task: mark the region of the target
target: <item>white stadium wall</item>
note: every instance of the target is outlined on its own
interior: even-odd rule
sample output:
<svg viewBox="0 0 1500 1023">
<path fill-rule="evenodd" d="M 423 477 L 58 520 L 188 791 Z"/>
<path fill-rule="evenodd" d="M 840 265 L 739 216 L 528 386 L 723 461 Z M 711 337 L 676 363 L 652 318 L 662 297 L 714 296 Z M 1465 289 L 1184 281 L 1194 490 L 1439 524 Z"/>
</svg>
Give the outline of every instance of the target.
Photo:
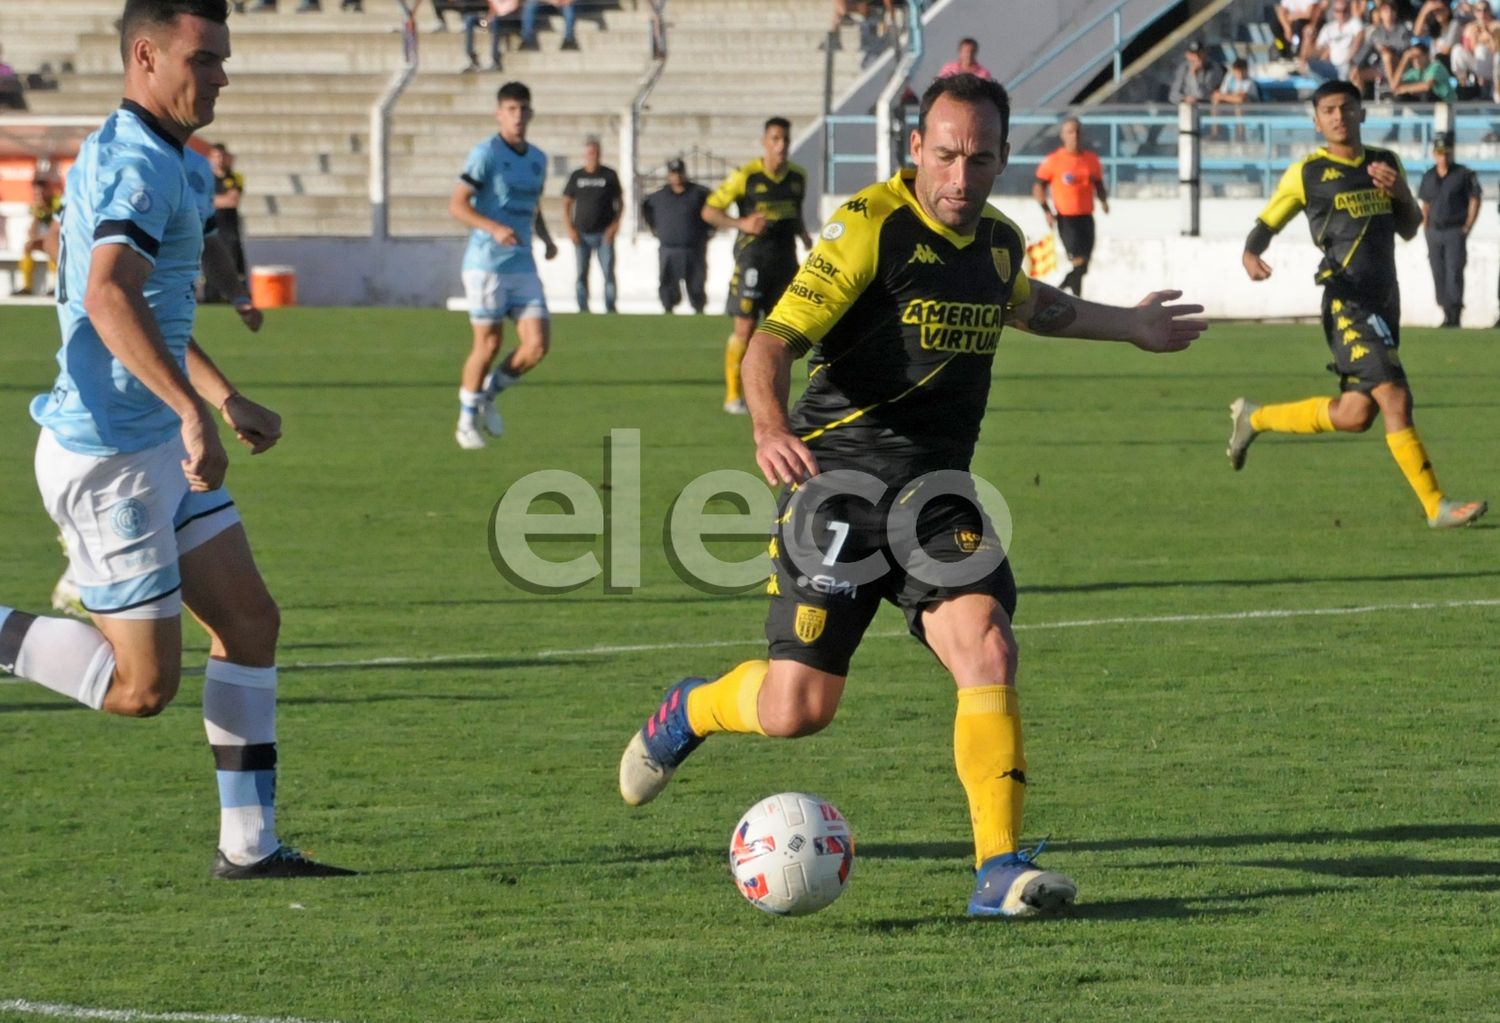
<svg viewBox="0 0 1500 1023">
<path fill-rule="evenodd" d="M 1109 215 L 1097 214 L 1099 242 L 1086 284 L 1086 298 L 1130 305 L 1150 291 L 1169 286 L 1179 288 L 1216 318 L 1271 319 L 1318 316 L 1319 291 L 1311 280 L 1320 255 L 1309 239 L 1305 221 L 1299 217 L 1277 238 L 1266 258 L 1275 271 L 1271 282 L 1253 284 L 1239 265 L 1243 239 L 1262 204 L 1259 200 L 1212 200 L 1203 206 L 1203 238 L 1180 237 L 1181 207 L 1176 200 L 1116 200 Z M 251 263 L 289 265 L 295 269 L 300 304 L 326 306 L 441 306 L 458 294 L 463 240 L 402 238 L 379 243 L 359 238 L 251 238 L 246 243 Z M 1500 313 L 1496 282 L 1500 271 L 1500 222 L 1492 204 L 1487 201 L 1469 245 L 1465 326 L 1491 326 Z M 648 235 L 631 242 L 620 240 L 616 267 L 620 309 L 630 313 L 660 312 L 656 291 L 657 245 Z M 1413 242 L 1397 244 L 1398 266 L 1403 288 L 1403 321 L 1415 325 L 1434 325 L 1442 319 L 1433 297 L 1425 244 L 1420 235 Z M 539 263 L 550 307 L 560 313 L 575 311 L 573 250 L 565 239 L 557 260 Z M 731 265 L 730 237 L 722 232 L 711 243 L 709 258 L 709 312 L 722 312 Z M 1039 211 L 1031 200 L 1010 197 L 999 205 L 1034 240 L 1045 227 Z M 602 286 L 595 266 L 591 299 L 597 312 L 602 306 Z"/>
</svg>

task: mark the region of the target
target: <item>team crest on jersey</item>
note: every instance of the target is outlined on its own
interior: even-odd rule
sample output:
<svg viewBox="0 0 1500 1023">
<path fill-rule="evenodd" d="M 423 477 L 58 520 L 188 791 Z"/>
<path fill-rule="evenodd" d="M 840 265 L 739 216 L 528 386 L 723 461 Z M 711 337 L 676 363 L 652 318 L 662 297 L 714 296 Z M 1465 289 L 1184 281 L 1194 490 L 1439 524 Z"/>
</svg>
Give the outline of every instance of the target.
<svg viewBox="0 0 1500 1023">
<path fill-rule="evenodd" d="M 129 541 L 138 539 L 145 535 L 149 522 L 149 514 L 144 504 L 135 498 L 128 498 L 116 504 L 110 515 L 111 528 L 122 539 Z"/>
<path fill-rule="evenodd" d="M 794 632 L 799 641 L 806 645 L 815 642 L 823 633 L 826 625 L 827 613 L 826 609 L 800 603 L 797 608 L 794 625 Z"/>
<path fill-rule="evenodd" d="M 844 235 L 846 229 L 843 223 L 836 221 L 832 221 L 824 226 L 820 234 L 823 239 L 830 241 L 836 241 Z"/>
<path fill-rule="evenodd" d="M 956 547 L 964 554 L 972 554 L 984 549 L 988 549 L 982 533 L 966 529 L 956 529 L 953 534 Z"/>
<path fill-rule="evenodd" d="M 132 194 L 128 201 L 130 206 L 137 212 L 143 214 L 149 212 L 153 204 L 150 194 L 143 189 Z"/>
<path fill-rule="evenodd" d="M 1008 283 L 1012 275 L 1011 255 L 1008 250 L 1000 248 L 992 248 L 992 258 L 994 267 L 1002 283 Z"/>
</svg>

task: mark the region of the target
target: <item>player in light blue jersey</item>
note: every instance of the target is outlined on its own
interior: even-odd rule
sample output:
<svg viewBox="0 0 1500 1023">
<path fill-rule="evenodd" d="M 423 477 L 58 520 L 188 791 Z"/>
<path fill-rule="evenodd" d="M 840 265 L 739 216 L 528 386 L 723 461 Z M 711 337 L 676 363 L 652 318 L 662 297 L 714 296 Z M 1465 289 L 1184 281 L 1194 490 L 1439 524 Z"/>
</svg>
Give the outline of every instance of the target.
<svg viewBox="0 0 1500 1023">
<path fill-rule="evenodd" d="M 346 875 L 343 869 L 318 864 L 278 841 L 274 815 L 277 607 L 258 571 L 238 514 L 222 483 L 228 463 L 212 413 L 216 410 L 254 455 L 280 439 L 280 417 L 239 394 L 191 337 L 206 215 L 196 195 L 183 150 L 193 131 L 211 122 L 229 51 L 226 0 L 126 0 L 121 29 L 125 103 L 86 140 L 68 177 L 58 292 L 62 344 L 54 389 L 33 402 L 32 415 L 42 427 L 34 463 L 45 506 L 65 537 L 71 567 L 94 625 L 0 607 L 0 667 L 110 714 L 144 718 L 162 712 L 180 687 L 183 604 L 208 631 L 211 643 L 202 696 L 205 727 L 215 757 L 221 812 L 213 876 L 231 878 Z"/>
<path fill-rule="evenodd" d="M 558 254 L 539 207 L 547 164 L 546 154 L 525 140 L 532 113 L 530 90 L 521 82 L 508 82 L 498 89 L 496 115 L 499 133 L 472 149 L 450 199 L 448 212 L 471 230 L 462 266 L 462 275 L 473 333 L 473 346 L 462 370 L 457 441 L 465 449 L 483 448 L 486 443 L 481 429 L 498 438 L 503 431 L 503 422 L 495 406 L 496 396 L 543 360 L 549 348 L 549 315 L 532 250 L 532 229 L 543 243 L 547 260 Z M 516 321 L 517 346 L 490 372 L 502 345 L 503 321 L 508 314 Z"/>
</svg>

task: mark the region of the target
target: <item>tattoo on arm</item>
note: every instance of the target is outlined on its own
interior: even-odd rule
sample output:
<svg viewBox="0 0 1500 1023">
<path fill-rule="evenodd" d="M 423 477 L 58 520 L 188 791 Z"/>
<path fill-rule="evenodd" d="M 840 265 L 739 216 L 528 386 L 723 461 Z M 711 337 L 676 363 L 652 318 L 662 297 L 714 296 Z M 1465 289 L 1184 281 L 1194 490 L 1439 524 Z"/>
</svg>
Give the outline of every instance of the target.
<svg viewBox="0 0 1500 1023">
<path fill-rule="evenodd" d="M 1030 318 L 1023 326 L 1030 331 L 1037 334 L 1049 335 L 1062 333 L 1076 320 L 1078 312 L 1074 302 L 1060 290 L 1046 286 L 1044 290 L 1038 288 L 1036 307 Z"/>
</svg>

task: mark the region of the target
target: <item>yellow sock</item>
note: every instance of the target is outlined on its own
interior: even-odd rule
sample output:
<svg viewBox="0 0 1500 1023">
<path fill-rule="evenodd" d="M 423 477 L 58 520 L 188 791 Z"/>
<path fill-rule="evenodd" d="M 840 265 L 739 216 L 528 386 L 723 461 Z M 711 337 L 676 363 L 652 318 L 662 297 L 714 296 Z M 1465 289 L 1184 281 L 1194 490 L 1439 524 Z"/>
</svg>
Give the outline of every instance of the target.
<svg viewBox="0 0 1500 1023">
<path fill-rule="evenodd" d="M 1254 430 L 1299 434 L 1312 434 L 1334 431 L 1330 416 L 1330 409 L 1333 399 L 1326 397 L 1318 397 L 1296 402 L 1264 406 L 1252 413 L 1250 424 Z"/>
<path fill-rule="evenodd" d="M 690 727 L 699 737 L 721 732 L 765 735 L 758 718 L 758 697 L 769 666 L 765 660 L 744 662 L 713 682 L 699 686 L 688 693 L 687 714 Z"/>
<path fill-rule="evenodd" d="M 997 685 L 959 689 L 954 732 L 955 763 L 969 803 L 975 842 L 975 868 L 987 859 L 1018 850 L 1025 791 L 1025 762 L 1017 694 L 1012 686 Z"/>
<path fill-rule="evenodd" d="M 1393 457 L 1421 503 L 1428 518 L 1437 514 L 1443 494 L 1439 487 L 1424 446 L 1413 426 L 1403 430 L 1386 434 L 1386 441 Z"/>
<path fill-rule="evenodd" d="M 747 344 L 732 334 L 726 342 L 724 370 L 726 387 L 726 403 L 743 400 L 743 393 L 741 383 L 741 363 L 747 350 Z"/>
<path fill-rule="evenodd" d="M 34 288 L 34 278 L 35 261 L 30 252 L 23 252 L 20 258 L 18 267 L 21 277 L 23 292 L 30 295 Z"/>
</svg>

